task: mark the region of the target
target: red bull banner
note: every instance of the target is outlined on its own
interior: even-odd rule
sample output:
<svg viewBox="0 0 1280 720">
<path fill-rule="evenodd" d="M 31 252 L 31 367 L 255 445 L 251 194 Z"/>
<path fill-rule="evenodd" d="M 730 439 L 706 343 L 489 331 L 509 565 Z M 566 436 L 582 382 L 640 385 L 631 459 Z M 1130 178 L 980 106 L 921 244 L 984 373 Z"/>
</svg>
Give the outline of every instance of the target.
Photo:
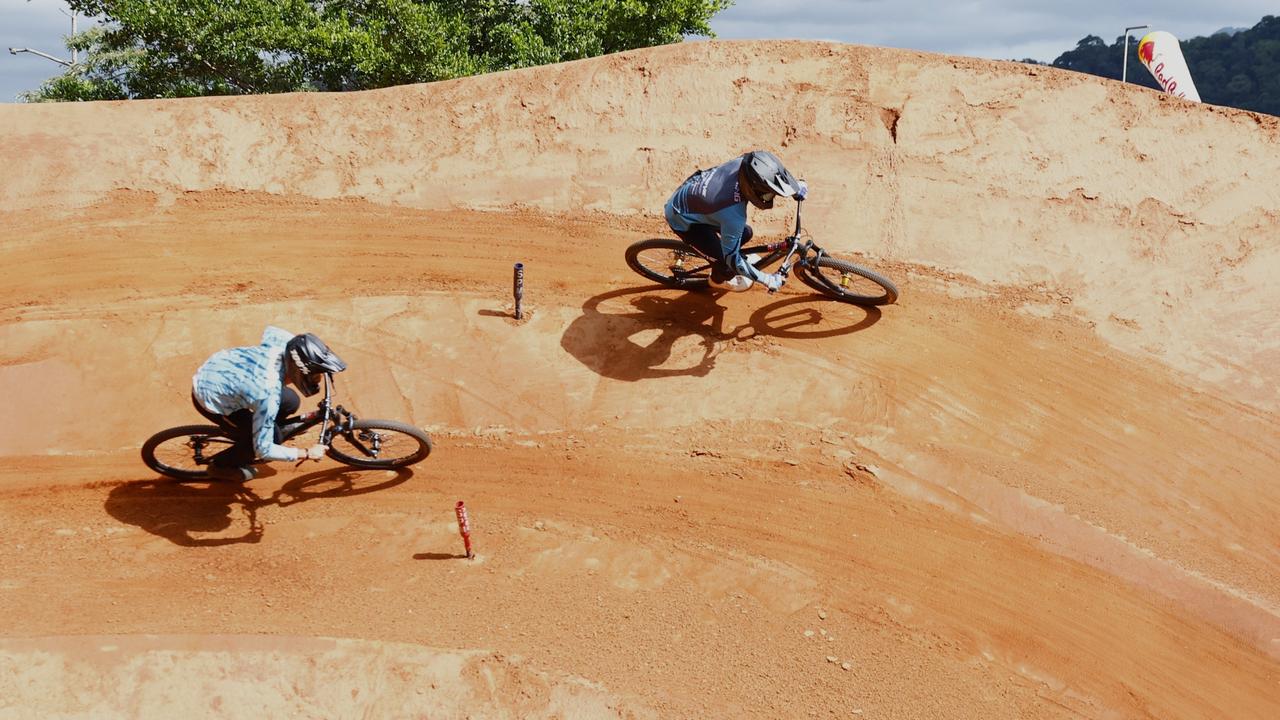
<svg viewBox="0 0 1280 720">
<path fill-rule="evenodd" d="M 1138 45 L 1138 55 L 1142 62 L 1151 73 L 1164 91 L 1175 96 L 1198 102 L 1202 101 L 1195 86 L 1176 37 L 1165 31 L 1154 31 L 1143 36 Z"/>
</svg>

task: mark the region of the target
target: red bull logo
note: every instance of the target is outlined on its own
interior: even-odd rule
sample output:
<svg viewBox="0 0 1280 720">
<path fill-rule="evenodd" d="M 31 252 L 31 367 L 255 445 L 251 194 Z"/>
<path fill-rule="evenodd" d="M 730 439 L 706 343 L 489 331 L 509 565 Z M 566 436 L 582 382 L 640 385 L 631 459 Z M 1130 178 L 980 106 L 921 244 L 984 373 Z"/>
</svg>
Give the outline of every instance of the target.
<svg viewBox="0 0 1280 720">
<path fill-rule="evenodd" d="M 1154 42 L 1145 36 L 1139 43 L 1138 48 L 1138 55 L 1145 65 L 1149 65 L 1153 62 L 1154 46 Z"/>
</svg>

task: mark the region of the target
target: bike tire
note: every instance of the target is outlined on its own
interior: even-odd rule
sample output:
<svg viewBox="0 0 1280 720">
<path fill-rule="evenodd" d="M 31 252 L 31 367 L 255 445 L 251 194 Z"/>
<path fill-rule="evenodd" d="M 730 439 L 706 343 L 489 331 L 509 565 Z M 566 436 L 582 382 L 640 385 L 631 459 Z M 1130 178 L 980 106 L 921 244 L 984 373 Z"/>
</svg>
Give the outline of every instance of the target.
<svg viewBox="0 0 1280 720">
<path fill-rule="evenodd" d="M 361 468 L 386 469 L 405 467 L 422 461 L 430 454 L 432 447 L 429 435 L 419 428 L 397 421 L 361 419 L 354 421 L 349 432 L 335 434 L 327 450 L 328 456 L 341 463 Z M 389 452 L 385 449 L 390 444 L 394 449 Z"/>
<path fill-rule="evenodd" d="M 684 242 L 665 238 L 654 238 L 638 241 L 629 246 L 625 252 L 626 262 L 631 269 L 642 276 L 670 287 L 686 289 L 707 287 L 712 265 L 709 261 Z M 686 262 L 689 269 L 684 269 Z"/>
<path fill-rule="evenodd" d="M 170 428 L 154 434 L 143 445 L 140 452 L 142 460 L 147 467 L 162 475 L 182 480 L 209 479 L 206 470 L 208 459 L 225 448 L 231 447 L 233 440 L 227 436 L 224 430 L 214 425 L 188 425 Z M 198 458 L 197 451 L 206 445 L 211 445 L 212 449 L 201 451 Z"/>
<path fill-rule="evenodd" d="M 824 255 L 815 259 L 795 266 L 796 274 L 806 285 L 830 297 L 849 303 L 866 306 L 878 306 L 892 304 L 899 298 L 899 292 L 895 285 L 882 275 L 848 261 Z"/>
</svg>

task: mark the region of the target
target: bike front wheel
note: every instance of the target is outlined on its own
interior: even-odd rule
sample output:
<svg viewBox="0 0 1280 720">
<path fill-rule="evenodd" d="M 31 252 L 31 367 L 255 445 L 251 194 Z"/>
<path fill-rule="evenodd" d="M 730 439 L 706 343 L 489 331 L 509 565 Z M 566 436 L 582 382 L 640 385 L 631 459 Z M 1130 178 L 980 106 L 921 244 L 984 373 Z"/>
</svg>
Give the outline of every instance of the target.
<svg viewBox="0 0 1280 720">
<path fill-rule="evenodd" d="M 642 276 L 670 287 L 687 289 L 708 287 L 712 264 L 682 241 L 663 238 L 655 238 L 638 241 L 627 248 L 625 255 L 628 266 Z"/>
<path fill-rule="evenodd" d="M 428 434 L 416 427 L 394 420 L 355 420 L 349 430 L 335 435 L 327 451 L 330 457 L 344 464 L 362 468 L 385 469 L 405 467 L 422 461 L 430 454 L 432 447 Z"/>
<path fill-rule="evenodd" d="M 212 425 L 190 425 L 171 428 L 157 433 L 147 440 L 141 448 L 141 456 L 144 463 L 155 472 L 181 480 L 208 479 L 206 470 L 209 460 L 218 453 L 233 446 L 233 442 L 220 427 Z"/>
<path fill-rule="evenodd" d="M 858 305 L 871 306 L 889 305 L 895 302 L 899 295 L 898 289 L 890 280 L 875 272 L 848 261 L 824 255 L 797 265 L 795 269 L 797 276 L 811 288 L 836 299 Z"/>
</svg>

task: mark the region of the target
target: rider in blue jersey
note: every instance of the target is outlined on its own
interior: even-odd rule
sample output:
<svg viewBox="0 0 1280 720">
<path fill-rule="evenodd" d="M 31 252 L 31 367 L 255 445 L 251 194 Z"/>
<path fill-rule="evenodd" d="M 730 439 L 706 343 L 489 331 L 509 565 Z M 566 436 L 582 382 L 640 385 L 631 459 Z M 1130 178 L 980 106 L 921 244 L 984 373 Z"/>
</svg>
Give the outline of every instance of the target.
<svg viewBox="0 0 1280 720">
<path fill-rule="evenodd" d="M 667 223 L 681 239 L 715 261 L 710 278 L 711 285 L 739 292 L 748 290 L 756 281 L 775 291 L 783 283 L 780 275 L 759 272 L 753 265 L 754 258 L 744 256 L 739 252 L 743 244 L 751 240 L 753 233 L 747 222 L 747 202 L 761 209 L 771 209 L 777 195 L 803 200 L 807 193 L 807 186 L 792 175 L 774 154 L 757 149 L 708 170 L 699 170 L 685 180 L 666 203 L 664 210 Z"/>
<path fill-rule="evenodd" d="M 326 447 L 318 444 L 306 450 L 280 445 L 285 433 L 281 426 L 311 418 L 289 418 L 300 406 L 300 397 L 285 384 L 291 384 L 308 397 L 318 392 L 322 375 L 340 372 L 347 367 L 320 339 L 310 333 L 294 335 L 275 326 L 267 326 L 259 345 L 225 349 L 214 354 L 196 371 L 192 381 L 192 401 L 197 411 L 229 432 L 233 445 L 213 456 L 206 471 L 215 479 L 245 481 L 257 474 L 251 466 L 255 461 L 321 459 Z"/>
</svg>

